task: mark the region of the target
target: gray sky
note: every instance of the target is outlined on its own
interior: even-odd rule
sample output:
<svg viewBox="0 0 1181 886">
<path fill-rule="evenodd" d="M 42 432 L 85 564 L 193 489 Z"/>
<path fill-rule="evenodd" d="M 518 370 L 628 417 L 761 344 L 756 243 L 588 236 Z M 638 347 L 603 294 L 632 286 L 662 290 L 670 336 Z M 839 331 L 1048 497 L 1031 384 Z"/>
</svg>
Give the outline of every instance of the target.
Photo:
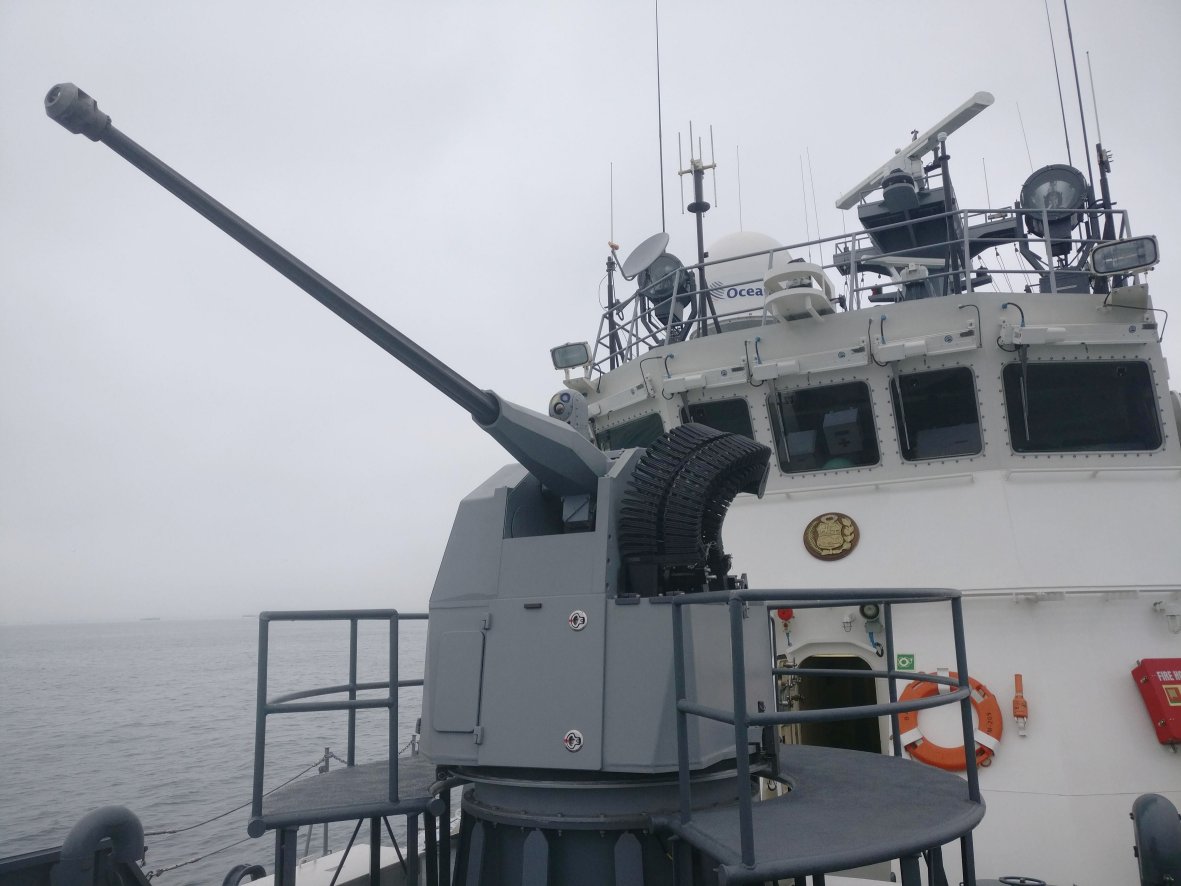
<svg viewBox="0 0 1181 886">
<path fill-rule="evenodd" d="M 549 346 L 594 337 L 610 221 L 609 164 L 614 163 L 614 237 L 626 250 L 660 228 L 652 3 L 171 2 L 0 1 L 0 623 L 57 620 L 218 616 L 317 606 L 424 608 L 457 501 L 507 459 L 452 404 L 112 153 L 47 121 L 40 102 L 51 84 L 71 80 L 95 97 L 117 126 L 478 384 L 541 411 L 561 379 L 549 366 Z M 666 2 L 660 13 L 667 206 L 673 252 L 692 255 L 692 217 L 679 213 L 676 132 L 714 126 L 719 206 L 706 217 L 708 241 L 738 228 L 737 148 L 741 153 L 743 227 L 789 242 L 805 239 L 799 157 L 810 153 L 822 234 L 842 230 L 834 198 L 977 90 L 993 91 L 997 103 L 948 142 L 962 205 L 985 204 L 984 164 L 993 204 L 1011 204 L 1030 169 L 1017 111 L 1024 119 L 1033 166 L 1067 161 L 1042 2 L 999 0 L 990 3 L 752 2 Z M 1091 50 L 1104 141 L 1115 154 L 1112 189 L 1137 231 L 1161 236 L 1163 263 L 1150 279 L 1157 306 L 1179 312 L 1175 158 L 1181 139 L 1181 3 L 1072 1 L 1071 10 L 1092 142 L 1096 137 L 1083 51 Z M 1075 166 L 1085 166 L 1061 5 L 1052 2 Z M 1180 329 L 1165 340 L 1175 364 L 1181 359 Z"/>
</svg>

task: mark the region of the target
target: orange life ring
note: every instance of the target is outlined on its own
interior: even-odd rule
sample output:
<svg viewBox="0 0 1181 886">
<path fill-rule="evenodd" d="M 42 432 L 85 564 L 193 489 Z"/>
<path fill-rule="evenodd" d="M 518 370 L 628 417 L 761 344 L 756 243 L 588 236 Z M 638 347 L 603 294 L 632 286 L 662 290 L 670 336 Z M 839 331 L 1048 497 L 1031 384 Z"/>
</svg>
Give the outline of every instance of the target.
<svg viewBox="0 0 1181 886">
<path fill-rule="evenodd" d="M 977 728 L 974 735 L 977 766 L 989 766 L 1003 733 L 1003 721 L 999 704 L 994 694 L 976 679 L 969 677 L 970 699 L 977 716 Z M 965 771 L 967 764 L 964 746 L 946 747 L 935 744 L 924 737 L 918 727 L 918 711 L 909 711 L 899 715 L 900 740 L 910 756 L 917 761 L 949 771 Z M 939 691 L 940 684 L 923 681 L 913 681 L 904 689 L 900 700 L 907 701 L 931 697 Z M 958 679 L 956 672 L 949 672 L 948 677 Z"/>
</svg>

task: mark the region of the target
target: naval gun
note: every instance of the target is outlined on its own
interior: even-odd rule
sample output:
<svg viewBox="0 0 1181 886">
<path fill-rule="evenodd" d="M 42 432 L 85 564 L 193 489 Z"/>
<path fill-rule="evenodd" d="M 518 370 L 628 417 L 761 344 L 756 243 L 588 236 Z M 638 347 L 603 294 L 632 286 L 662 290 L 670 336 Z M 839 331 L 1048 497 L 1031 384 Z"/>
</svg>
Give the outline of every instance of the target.
<svg viewBox="0 0 1181 886">
<path fill-rule="evenodd" d="M 473 384 L 116 129 L 90 96 L 68 82 L 51 88 L 44 101 L 47 114 L 67 129 L 108 146 L 462 407 L 516 459 L 461 501 L 431 597 L 421 731 L 423 752 L 443 771 L 467 782 L 456 883 L 522 882 L 521 868 L 537 855 L 541 831 L 566 835 L 548 839 L 548 868 L 565 872 L 563 883 L 605 882 L 601 872 L 615 870 L 621 883 L 668 883 L 665 843 L 652 833 L 652 816 L 678 808 L 678 762 L 686 757 L 701 787 L 694 799 L 708 805 L 730 802 L 747 790 L 745 753 L 760 742 L 760 729 L 751 727 L 741 743 L 732 724 L 694 717 L 685 735 L 674 728 L 677 679 L 686 680 L 699 704 L 721 708 L 732 704 L 734 666 L 745 672 L 749 710 L 774 704 L 765 668 L 768 640 L 765 604 L 752 603 L 741 634 L 748 654 L 728 657 L 720 644 L 730 630 L 726 606 L 699 606 L 684 614 L 684 671 L 675 671 L 672 595 L 739 587 L 721 543 L 721 528 L 728 506 L 741 491 L 761 493 L 771 452 L 748 438 L 693 424 L 676 427 L 647 449 L 604 453 L 570 425 L 511 403 Z"/>
</svg>

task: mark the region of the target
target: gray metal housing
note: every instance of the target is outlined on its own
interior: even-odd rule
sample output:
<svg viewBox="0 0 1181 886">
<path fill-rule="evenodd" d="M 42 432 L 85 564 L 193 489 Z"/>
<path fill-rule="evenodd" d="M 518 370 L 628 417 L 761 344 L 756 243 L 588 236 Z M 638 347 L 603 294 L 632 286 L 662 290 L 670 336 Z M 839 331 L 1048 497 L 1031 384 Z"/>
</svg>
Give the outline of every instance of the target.
<svg viewBox="0 0 1181 886">
<path fill-rule="evenodd" d="M 618 512 L 620 499 L 642 451 L 632 450 L 619 456 L 599 482 L 593 530 L 562 533 L 559 501 L 518 465 L 505 466 L 461 502 L 431 597 L 422 719 L 422 749 L 436 764 L 583 771 L 653 773 L 677 770 L 671 606 L 662 598 L 619 596 Z M 688 696 L 701 703 L 728 709 L 733 695 L 726 607 L 705 605 L 686 612 L 686 671 Z M 764 609 L 755 604 L 746 623 L 748 707 L 773 706 L 773 691 L 764 666 L 770 639 Z M 689 741 L 691 767 L 702 768 L 735 756 L 733 728 L 725 724 L 691 717 Z"/>
</svg>

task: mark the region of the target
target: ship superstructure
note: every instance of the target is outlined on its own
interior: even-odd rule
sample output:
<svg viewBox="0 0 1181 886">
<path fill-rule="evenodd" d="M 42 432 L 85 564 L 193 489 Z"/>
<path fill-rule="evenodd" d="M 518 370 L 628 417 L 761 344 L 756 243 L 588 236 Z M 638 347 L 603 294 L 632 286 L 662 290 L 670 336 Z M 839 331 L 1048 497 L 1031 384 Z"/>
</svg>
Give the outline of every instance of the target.
<svg viewBox="0 0 1181 886">
<path fill-rule="evenodd" d="M 687 267 L 666 252 L 667 236 L 641 246 L 620 270 L 639 284 L 635 294 L 610 304 L 583 374 L 566 380 L 582 427 L 605 449 L 642 445 L 690 421 L 750 437 L 774 451 L 763 495 L 736 498 L 726 524 L 725 547 L 758 587 L 954 587 L 962 591 L 975 694 L 981 785 L 989 811 L 976 837 L 979 855 L 1062 882 L 1118 882 L 1128 879 L 1127 815 L 1133 798 L 1150 791 L 1181 800 L 1174 744 L 1159 740 L 1131 673 L 1141 660 L 1178 657 L 1181 580 L 1181 405 L 1159 348 L 1167 317 L 1151 303 L 1147 273 L 1159 258 L 1154 237 L 1133 237 L 1129 216 L 1110 204 L 1107 152 L 1097 146 L 1101 189 L 1066 164 L 1035 171 L 1010 207 L 970 209 L 961 206 L 951 182 L 948 136 L 993 102 L 979 92 L 854 187 L 836 205 L 857 210 L 862 232 L 782 247 L 763 235 L 733 234 L 710 247 L 708 261 Z M 780 610 L 774 648 L 781 665 L 942 673 L 954 669 L 951 635 L 919 617 L 898 634 L 892 662 L 886 656 L 878 607 L 847 607 L 844 611 Z M 893 730 L 889 717 L 838 726 L 784 728 L 782 740 L 937 759 L 940 723 L 933 713 L 910 729 Z M 867 701 L 886 699 L 886 683 L 781 678 L 778 703 L 793 711 L 832 707 L 868 691 Z"/>
</svg>

